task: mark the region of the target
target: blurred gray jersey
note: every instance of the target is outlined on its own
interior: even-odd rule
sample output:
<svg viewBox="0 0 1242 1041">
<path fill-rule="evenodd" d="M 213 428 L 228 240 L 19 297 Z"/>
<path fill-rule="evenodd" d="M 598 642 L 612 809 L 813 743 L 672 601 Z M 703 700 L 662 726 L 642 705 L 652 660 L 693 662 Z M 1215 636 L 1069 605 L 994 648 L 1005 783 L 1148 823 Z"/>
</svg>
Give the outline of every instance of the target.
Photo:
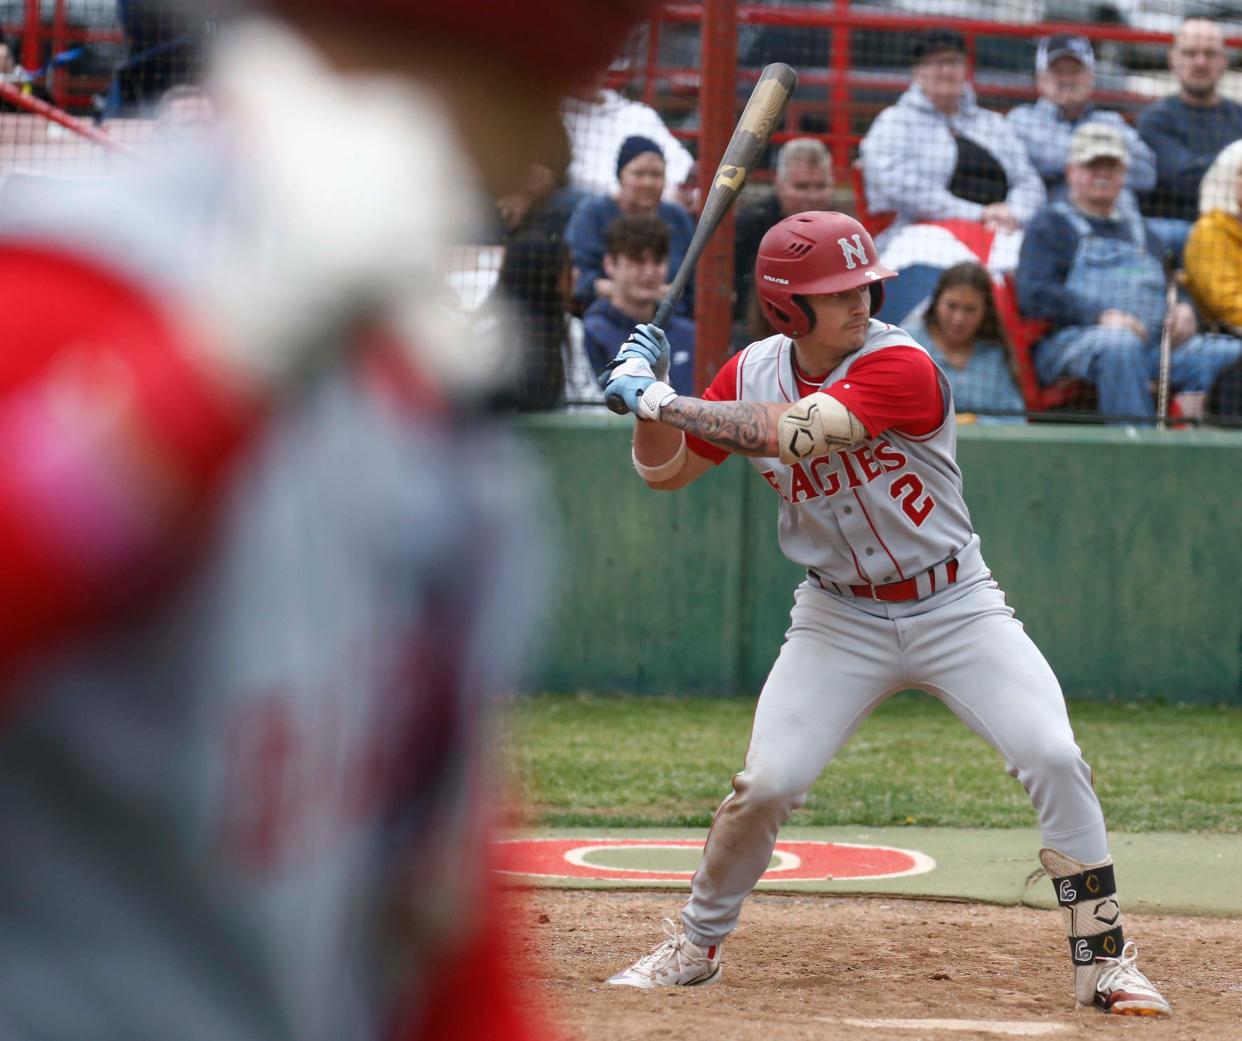
<svg viewBox="0 0 1242 1041">
<path fill-rule="evenodd" d="M 465 433 L 386 413 L 343 376 L 326 383 L 275 422 L 237 474 L 208 546 L 187 580 L 148 616 L 119 623 L 110 635 L 66 653 L 33 674 L 0 738 L 0 825 L 6 838 L 0 865 L 0 1036 L 9 1039 L 336 1039 L 374 1037 L 394 995 L 384 990 L 413 966 L 394 945 L 395 964 L 381 964 L 382 939 L 418 941 L 397 931 L 426 916 L 466 919 L 477 881 L 455 858 L 472 862 L 470 823 L 479 694 L 509 670 L 519 635 L 510 612 L 524 610 L 523 584 L 504 549 L 522 534 L 521 459 L 494 443 L 486 451 Z M 436 868 L 464 871 L 460 892 L 446 890 Z"/>
<path fill-rule="evenodd" d="M 785 556 L 830 581 L 843 584 L 884 584 L 911 578 L 956 554 L 971 540 L 973 534 L 955 456 L 956 432 L 951 389 L 941 373 L 939 379 L 945 406 L 943 423 L 926 437 L 916 438 L 890 430 L 844 450 L 786 466 L 777 458 L 752 457 L 748 460 L 780 495 L 779 542 Z M 792 341 L 779 334 L 749 346 L 738 365 L 738 400 L 761 402 L 794 401 L 798 393 L 792 358 Z M 863 347 L 849 356 L 824 380 L 824 388 L 847 379 L 851 367 L 858 359 L 893 346 L 920 349 L 903 330 L 872 319 Z"/>
<path fill-rule="evenodd" d="M 510 683 L 532 611 L 527 582 L 536 567 L 527 460 L 483 418 L 421 404 L 364 355 L 340 345 L 273 414 L 236 465 L 187 572 L 140 615 L 114 619 L 95 637 L 62 648 L 30 670 L 0 730 L 0 1038 L 10 1041 L 337 1041 L 378 1037 L 409 988 L 467 927 L 480 893 L 478 757 L 482 695 Z M 325 243 L 316 282 L 279 282 L 284 270 L 266 263 L 297 200 L 265 192 L 222 135 L 125 183 L 34 191 L 1 218 L 0 234 L 65 251 L 125 275 L 167 306 L 219 307 L 220 297 L 203 298 L 205 253 L 254 261 L 258 276 L 228 280 L 234 311 L 220 324 L 250 339 L 332 328 L 333 313 L 292 310 L 299 293 L 330 285 L 346 316 L 353 284 L 372 302 L 372 267 L 393 275 L 387 290 L 402 304 L 422 299 L 408 258 L 347 254 Z M 297 144 L 250 135 L 294 173 Z M 254 102 L 262 102 L 265 76 L 286 78 L 277 62 L 253 71 Z M 326 191 L 309 202 L 358 210 L 362 203 Z M 331 186 L 327 155 L 302 157 Z M 428 184 L 428 205 L 445 206 L 439 184 Z M 358 242 L 358 222 L 331 226 Z M 445 384 L 430 363 L 420 382 Z M 439 136 L 423 136 L 415 148 L 438 148 Z M 417 329 L 419 316 L 402 315 L 401 330 Z M 308 270 L 318 258 L 283 255 Z"/>
</svg>

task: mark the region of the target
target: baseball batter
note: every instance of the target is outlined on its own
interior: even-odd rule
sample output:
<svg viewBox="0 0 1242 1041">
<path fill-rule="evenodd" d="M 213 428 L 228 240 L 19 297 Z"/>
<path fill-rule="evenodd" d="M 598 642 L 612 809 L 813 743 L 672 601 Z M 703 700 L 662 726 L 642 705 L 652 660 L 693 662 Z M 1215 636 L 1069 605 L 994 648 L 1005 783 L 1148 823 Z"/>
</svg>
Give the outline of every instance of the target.
<svg viewBox="0 0 1242 1041">
<path fill-rule="evenodd" d="M 678 928 L 667 922 L 665 941 L 608 982 L 643 988 L 708 984 L 721 979 L 721 945 L 737 924 L 742 904 L 769 864 L 779 828 L 803 802 L 815 778 L 877 705 L 899 689 L 924 688 L 1000 752 L 1035 804 L 1044 846 L 1039 855 L 1067 912 L 1076 1001 L 1118 1014 L 1167 1016 L 1171 1007 L 1136 966 L 1136 946 L 1123 935 L 1102 811 L 1070 725 L 1059 683 L 990 576 L 971 525 L 955 455 L 955 417 L 950 387 L 928 354 L 901 329 L 875 320 L 890 271 L 878 264 L 873 241 L 858 221 L 839 213 L 808 212 L 782 220 L 761 240 L 755 280 L 766 315 L 778 334 L 748 346 L 725 365 L 701 399 L 676 394 L 656 376 L 668 346 L 655 326 L 639 326 L 606 373 L 608 391 L 619 392 L 636 417 L 633 465 L 654 490 L 682 489 L 731 454 L 746 456 L 779 499 L 779 546 L 808 576 L 797 588 L 786 640 L 759 698 L 744 768 L 717 812 Z"/>
</svg>

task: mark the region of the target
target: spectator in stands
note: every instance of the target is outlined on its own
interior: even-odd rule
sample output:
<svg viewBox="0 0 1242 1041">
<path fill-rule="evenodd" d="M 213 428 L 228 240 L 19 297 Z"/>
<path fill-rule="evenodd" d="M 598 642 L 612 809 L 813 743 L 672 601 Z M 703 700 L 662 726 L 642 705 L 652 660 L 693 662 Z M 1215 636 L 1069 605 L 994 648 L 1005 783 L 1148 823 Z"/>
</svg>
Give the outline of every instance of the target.
<svg viewBox="0 0 1242 1041">
<path fill-rule="evenodd" d="M 1242 141 L 1237 141 L 1223 149 L 1205 175 L 1200 188 L 1200 217 L 1191 230 L 1185 249 L 1185 272 L 1187 285 L 1204 319 L 1228 326 L 1232 330 L 1242 330 Z"/>
<path fill-rule="evenodd" d="M 663 194 L 666 201 L 675 202 L 677 189 L 684 184 L 694 160 L 688 151 L 672 133 L 655 110 L 640 102 L 628 100 L 615 91 L 595 84 L 568 98 L 562 106 L 562 115 L 571 140 L 572 159 L 569 168 L 569 184 L 585 193 L 595 195 L 612 195 L 618 188 L 615 165 L 618 150 L 628 137 L 639 136 L 652 140 L 658 145 L 667 165 Z"/>
<path fill-rule="evenodd" d="M 1144 212 L 1152 218 L 1151 225 L 1178 262 L 1193 220 L 1199 216 L 1199 185 L 1205 173 L 1222 147 L 1242 137 L 1242 106 L 1221 96 L 1217 90 L 1229 63 L 1222 33 L 1216 24 L 1203 18 L 1184 21 L 1168 54 L 1170 67 L 1179 84 L 1179 92 L 1151 104 L 1138 116 L 1137 127 L 1145 142 L 1153 149 L 1157 159 L 1157 182 L 1154 190 L 1142 200 Z"/>
<path fill-rule="evenodd" d="M 593 302 L 584 315 L 586 353 L 597 375 L 602 373 L 637 324 L 651 321 L 664 292 L 670 240 L 668 228 L 657 218 L 647 214 L 620 217 L 608 229 L 604 268 L 607 275 L 607 291 Z M 668 382 L 680 394 L 693 394 L 693 361 L 695 325 L 689 318 L 675 314 L 664 329 L 671 346 Z"/>
<path fill-rule="evenodd" d="M 160 100 L 156 113 L 161 132 L 177 134 L 191 134 L 205 132 L 216 123 L 217 115 L 212 98 L 202 87 L 186 84 L 170 88 Z"/>
<path fill-rule="evenodd" d="M 517 369 L 518 384 L 513 388 L 516 407 L 522 411 L 538 411 L 554 409 L 561 403 L 565 381 L 565 359 L 568 344 L 569 316 L 567 308 L 573 280 L 571 256 L 563 239 L 536 228 L 520 231 L 508 242 L 493 295 L 509 304 L 515 321 L 504 326 L 509 329 L 516 325 L 522 332 L 523 348 L 522 363 Z M 497 320 L 498 311 L 490 297 L 480 310 L 480 334 L 489 335 L 488 327 Z"/>
<path fill-rule="evenodd" d="M 1225 420 L 1231 425 L 1238 425 L 1242 418 L 1242 359 L 1222 369 L 1212 384 L 1206 399 L 1206 414 L 1218 420 Z"/>
<path fill-rule="evenodd" d="M 8 76 L 15 72 L 19 67 L 15 57 L 8 45 L 8 41 L 2 31 L 0 31 L 0 76 Z"/>
<path fill-rule="evenodd" d="M 1052 322 L 1053 331 L 1034 348 L 1036 373 L 1044 385 L 1066 377 L 1090 381 L 1097 388 L 1100 411 L 1107 416 L 1137 418 L 1155 415 L 1149 383 L 1157 374 L 1162 327 L 1168 321 L 1173 345 L 1171 383 L 1175 389 L 1206 392 L 1217 372 L 1242 354 L 1242 340 L 1220 335 L 1198 335 L 1194 308 L 1182 301 L 1166 314 L 1166 274 L 1162 244 L 1137 216 L 1119 211 L 1118 202 L 1125 181 L 1128 149 L 1118 128 L 1090 122 L 1079 127 L 1072 137 L 1067 167 L 1068 199 L 1050 204 L 1034 217 L 1023 240 L 1016 278 L 1020 306 L 1027 315 Z"/>
<path fill-rule="evenodd" d="M 965 41 L 961 34 L 952 29 L 932 29 L 919 36 L 913 49 L 913 83 L 898 100 L 875 119 L 860 146 L 869 207 L 874 212 L 893 211 L 897 218 L 889 234 L 906 223 L 957 218 L 980 222 L 997 231 L 1015 231 L 1022 227 L 1045 201 L 1044 185 L 1028 159 L 1024 146 L 1004 117 L 980 107 L 968 78 Z"/>
<path fill-rule="evenodd" d="M 570 161 L 570 144 L 568 134 L 562 127 L 545 158 L 532 165 L 521 188 L 497 199 L 498 216 L 503 230 L 497 241 L 529 229 L 537 229 L 553 236 L 563 236 L 570 217 L 585 195 L 581 190 L 569 186 L 567 173 Z"/>
<path fill-rule="evenodd" d="M 698 165 L 696 160 L 687 171 L 681 184 L 676 186 L 673 201 L 684 208 L 696 221 L 701 214 L 703 199 L 700 189 L 698 177 Z"/>
<path fill-rule="evenodd" d="M 1138 204 L 1134 193 L 1151 191 L 1156 182 L 1156 161 L 1153 152 L 1120 113 L 1099 108 L 1090 100 L 1095 80 L 1095 58 L 1091 43 L 1086 37 L 1058 33 L 1040 40 L 1036 55 L 1037 87 L 1040 95 L 1035 103 L 1016 106 L 1005 117 L 1026 148 L 1029 158 L 1044 182 L 1050 200 L 1064 199 L 1066 195 L 1065 172 L 1071 136 L 1076 128 L 1086 122 L 1106 123 L 1117 128 L 1126 142 L 1128 157 L 1126 186 L 1121 197 L 1121 206 L 1138 213 Z"/>
<path fill-rule="evenodd" d="M 979 263 L 963 262 L 946 269 L 935 286 L 924 316 L 907 324 L 907 332 L 927 349 L 949 381 L 958 413 L 1008 413 L 1012 415 L 980 417 L 986 422 L 1024 422 L 1025 403 L 1016 379 L 1012 348 L 995 303 L 991 276 Z"/>
<path fill-rule="evenodd" d="M 110 118 L 149 114 L 158 104 L 160 98 L 170 87 L 197 81 L 202 75 L 204 46 L 212 34 L 214 21 L 200 4 L 170 3 L 165 0 L 118 0 L 117 9 L 128 47 L 127 59 L 117 66 L 105 105 L 105 114 Z"/>
<path fill-rule="evenodd" d="M 741 209 L 736 219 L 735 234 L 734 319 L 745 319 L 752 292 L 755 262 L 760 241 L 765 233 L 780 220 L 800 212 L 830 210 L 834 185 L 831 159 L 827 149 L 818 139 L 808 137 L 791 140 L 782 146 L 777 155 L 772 192 Z"/>
<path fill-rule="evenodd" d="M 619 216 L 648 215 L 658 217 L 670 230 L 668 282 L 685 254 L 693 233 L 693 224 L 687 212 L 678 204 L 661 201 L 666 179 L 665 161 L 660 146 L 649 138 L 634 135 L 623 142 L 614 160 L 619 187 L 615 194 L 590 196 L 581 200 L 565 231 L 579 275 L 573 298 L 577 304 L 585 308 L 598 296 L 608 297 L 611 290 L 603 264 L 608 229 Z M 688 290 L 678 307 L 682 313 L 691 314 L 691 294 Z"/>
</svg>

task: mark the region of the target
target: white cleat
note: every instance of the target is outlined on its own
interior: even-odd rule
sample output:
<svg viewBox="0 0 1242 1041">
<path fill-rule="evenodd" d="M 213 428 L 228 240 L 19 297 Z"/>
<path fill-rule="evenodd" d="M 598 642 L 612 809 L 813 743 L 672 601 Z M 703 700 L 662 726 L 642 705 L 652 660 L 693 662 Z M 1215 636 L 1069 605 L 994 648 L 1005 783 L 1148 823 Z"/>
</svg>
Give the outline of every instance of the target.
<svg viewBox="0 0 1242 1041">
<path fill-rule="evenodd" d="M 1097 959 L 1097 964 L 1103 967 L 1096 986 L 1095 1006 L 1108 1013 L 1121 1015 L 1159 1017 L 1168 1017 L 1172 1011 L 1169 1003 L 1137 967 L 1137 948 L 1133 941 L 1126 941 L 1119 959 Z"/>
<path fill-rule="evenodd" d="M 607 980 L 609 984 L 648 989 L 663 987 L 706 985 L 718 983 L 722 975 L 720 944 L 702 948 L 689 941 L 671 919 L 665 918 L 662 923 L 665 938 L 649 953 L 630 966 Z"/>
</svg>

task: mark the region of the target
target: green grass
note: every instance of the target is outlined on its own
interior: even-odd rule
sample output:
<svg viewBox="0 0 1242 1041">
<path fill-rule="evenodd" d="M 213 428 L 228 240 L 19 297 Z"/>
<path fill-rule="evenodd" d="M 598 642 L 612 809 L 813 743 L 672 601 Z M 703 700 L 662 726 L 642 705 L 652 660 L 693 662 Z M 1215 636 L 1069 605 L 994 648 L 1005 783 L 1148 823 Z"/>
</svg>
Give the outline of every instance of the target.
<svg viewBox="0 0 1242 1041">
<path fill-rule="evenodd" d="M 706 826 L 744 758 L 753 707 L 751 699 L 664 699 L 625 696 L 545 695 L 521 701 L 507 723 L 505 741 L 532 824 L 551 827 Z M 931 697 L 909 693 L 890 700 L 873 715 L 822 775 L 793 823 L 804 825 L 918 825 L 966 827 L 1033 827 L 1037 823 L 1024 790 L 1004 772 L 1000 757 Z M 1242 708 L 1084 702 L 1071 704 L 1070 715 L 1113 831 L 1242 831 Z"/>
</svg>

